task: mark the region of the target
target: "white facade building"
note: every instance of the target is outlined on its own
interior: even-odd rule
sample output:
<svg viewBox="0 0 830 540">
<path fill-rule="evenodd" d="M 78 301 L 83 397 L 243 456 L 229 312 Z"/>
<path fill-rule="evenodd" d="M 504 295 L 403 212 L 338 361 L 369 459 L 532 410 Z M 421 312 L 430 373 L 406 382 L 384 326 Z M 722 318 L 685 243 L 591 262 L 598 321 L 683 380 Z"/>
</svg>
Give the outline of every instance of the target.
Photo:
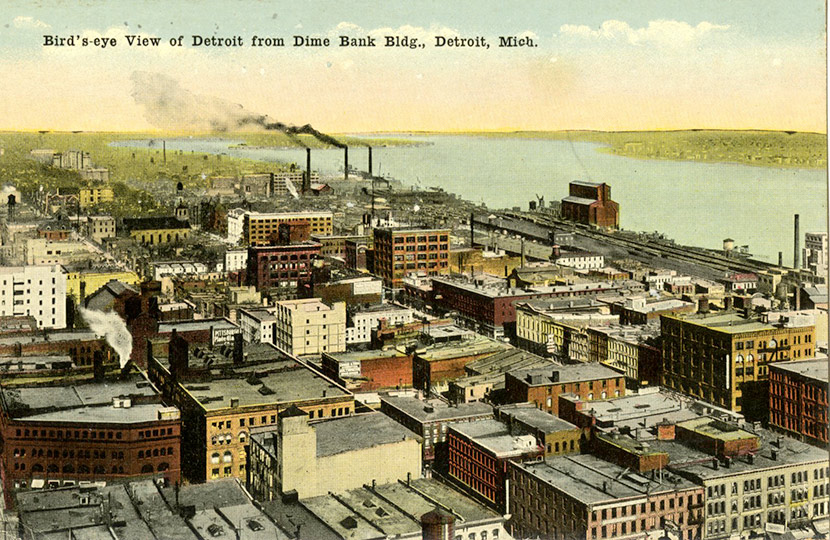
<svg viewBox="0 0 830 540">
<path fill-rule="evenodd" d="M 224 271 L 228 273 L 247 269 L 247 250 L 241 249 L 226 250 L 225 256 Z"/>
<path fill-rule="evenodd" d="M 828 233 L 824 232 L 814 233 L 806 233 L 804 247 L 802 251 L 802 263 L 803 267 L 817 273 L 821 273 L 828 265 Z"/>
<path fill-rule="evenodd" d="M 603 255 L 599 254 L 584 252 L 578 252 L 574 253 L 563 253 L 553 261 L 558 265 L 583 270 L 599 269 L 603 268 L 605 264 Z"/>
<path fill-rule="evenodd" d="M 210 269 L 204 263 L 194 262 L 183 261 L 179 262 L 166 262 L 152 263 L 154 280 L 161 280 L 164 276 L 193 275 L 208 274 Z"/>
<path fill-rule="evenodd" d="M 33 316 L 37 322 L 38 328 L 61 329 L 66 328 L 66 274 L 60 265 L 34 266 L 0 267 L 0 316 Z"/>
<path fill-rule="evenodd" d="M 228 211 L 227 218 L 228 225 L 227 228 L 227 241 L 235 245 L 239 243 L 242 237 L 243 232 L 244 218 L 249 211 L 242 208 L 238 208 Z"/>
<path fill-rule="evenodd" d="M 251 309 L 240 309 L 237 316 L 239 325 L 242 329 L 243 340 L 247 343 L 274 343 L 274 337 L 276 318 L 274 314 L 276 308 Z"/>
<path fill-rule="evenodd" d="M 374 329 L 378 328 L 381 320 L 385 320 L 388 326 L 394 326 L 413 322 L 413 313 L 412 309 L 394 304 L 379 304 L 354 313 L 351 318 L 351 326 L 346 327 L 346 343 L 369 343 L 371 340 L 371 334 Z"/>
<path fill-rule="evenodd" d="M 273 311 L 276 316 L 274 339 L 274 344 L 293 355 L 303 355 L 338 352 L 343 352 L 346 348 L 346 311 L 344 301 L 328 305 L 318 298 L 278 301 Z"/>
</svg>

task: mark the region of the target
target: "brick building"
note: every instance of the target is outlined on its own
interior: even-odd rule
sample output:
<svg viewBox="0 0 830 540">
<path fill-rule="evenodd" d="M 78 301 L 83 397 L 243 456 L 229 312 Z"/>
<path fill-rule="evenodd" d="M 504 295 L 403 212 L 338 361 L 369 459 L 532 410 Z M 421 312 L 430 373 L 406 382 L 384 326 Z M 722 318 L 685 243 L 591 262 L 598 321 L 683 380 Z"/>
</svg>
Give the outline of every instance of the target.
<svg viewBox="0 0 830 540">
<path fill-rule="evenodd" d="M 770 416 L 770 427 L 797 439 L 826 448 L 829 442 L 828 437 L 828 365 L 827 358 L 778 363 L 769 366 L 770 372 L 770 400 L 769 404 Z"/>
<path fill-rule="evenodd" d="M 337 381 L 351 391 L 356 392 L 371 392 L 387 389 L 397 389 L 411 387 L 413 379 L 412 360 L 412 354 L 395 348 L 391 348 L 384 350 L 375 350 L 322 354 L 322 365 L 323 373 Z"/>
<path fill-rule="evenodd" d="M 96 351 L 101 353 L 105 364 L 112 364 L 117 362 L 117 356 L 105 339 L 90 331 L 80 330 L 74 331 L 53 331 L 30 335 L 9 335 L 0 337 L 0 356 L 19 357 L 50 355 L 68 355 L 76 366 L 92 366 Z"/>
<path fill-rule="evenodd" d="M 395 289 L 403 288 L 403 279 L 407 274 L 419 271 L 423 271 L 431 275 L 449 274 L 449 261 L 450 229 L 400 228 L 376 228 L 374 232 L 374 273 L 383 279 L 385 286 Z"/>
<path fill-rule="evenodd" d="M 279 226 L 284 224 L 305 226 L 309 228 L 309 235 L 331 235 L 333 230 L 331 211 L 316 211 L 273 213 L 261 213 L 246 211 L 238 216 L 229 214 L 228 234 L 230 239 L 231 233 L 236 231 L 236 227 L 232 227 L 230 220 L 241 218 L 241 237 L 236 240 L 241 240 L 243 245 L 256 246 L 269 245 L 272 241 L 273 235 L 279 231 Z"/>
<path fill-rule="evenodd" d="M 447 437 L 449 471 L 449 476 L 469 492 L 474 494 L 496 509 L 505 509 L 505 480 L 509 462 L 536 459 L 544 454 L 544 450 L 532 434 L 514 435 L 506 425 L 496 420 L 479 420 L 449 426 Z"/>
<path fill-rule="evenodd" d="M 303 287 L 311 280 L 312 261 L 319 256 L 321 247 L 319 243 L 307 241 L 301 243 L 282 245 L 265 245 L 251 246 L 248 250 L 247 273 L 247 282 L 261 292 L 269 292 L 282 296 L 294 298 L 298 295 L 298 288 Z"/>
<path fill-rule="evenodd" d="M 704 489 L 679 475 L 665 473 L 659 478 L 650 478 L 591 455 L 551 457 L 539 463 L 509 463 L 510 498 L 509 512 L 512 516 L 512 536 L 522 538 L 538 537 L 556 540 L 592 540 L 626 538 L 658 537 L 671 527 L 679 539 L 690 540 L 698 538 L 703 520 Z"/>
<path fill-rule="evenodd" d="M 184 429 L 182 439 L 182 472 L 192 483 L 229 477 L 246 478 L 249 439 L 252 433 L 260 428 L 277 426 L 277 415 L 294 404 L 308 414 L 310 419 L 348 416 L 354 412 L 354 396 L 344 388 L 297 359 L 280 351 L 269 344 L 250 344 L 243 347 L 241 336 L 231 345 L 194 347 L 177 335 L 172 335 L 167 352 L 156 342 L 148 355 L 148 376 L 168 399 L 181 410 Z"/>
<path fill-rule="evenodd" d="M 559 395 L 564 394 L 574 394 L 586 401 L 590 401 L 624 396 L 626 389 L 624 376 L 619 372 L 600 364 L 578 364 L 560 366 L 546 367 L 510 372 L 506 374 L 505 382 L 506 398 L 509 403 L 531 402 L 544 411 L 557 415 L 559 410 Z"/>
<path fill-rule="evenodd" d="M 437 467 L 443 469 L 447 464 L 447 433 L 450 425 L 461 423 L 493 418 L 493 410 L 491 406 L 480 402 L 460 404 L 452 407 L 440 400 L 421 400 L 413 397 L 391 394 L 381 397 L 381 412 L 390 417 L 423 438 L 423 461 L 426 468 Z"/>
<path fill-rule="evenodd" d="M 635 292 L 644 290 L 643 284 L 630 281 L 580 283 L 571 285 L 545 286 L 535 286 L 519 288 L 508 286 L 509 280 L 482 275 L 471 279 L 463 277 L 441 277 L 432 279 L 432 297 L 436 308 L 442 312 L 456 312 L 460 321 L 482 334 L 496 338 L 516 336 L 516 303 L 536 299 L 559 298 L 577 299 L 581 297 L 594 297 L 599 294 L 624 291 Z"/>
<path fill-rule="evenodd" d="M 428 391 L 444 388 L 451 381 L 464 376 L 466 364 L 472 361 L 490 356 L 510 348 L 507 344 L 479 336 L 457 342 L 442 343 L 430 346 L 417 352 L 413 359 L 413 386 Z"/>
<path fill-rule="evenodd" d="M 768 390 L 769 367 L 771 363 L 793 359 L 815 357 L 815 327 L 811 319 L 798 316 L 784 317 L 772 325 L 757 318 L 743 316 L 733 311 L 712 313 L 700 313 L 684 317 L 676 316 L 661 316 L 661 333 L 663 352 L 663 383 L 666 387 L 745 415 L 750 420 L 765 420 L 768 414 L 769 395 Z"/>
<path fill-rule="evenodd" d="M 563 199 L 561 203 L 561 214 L 566 219 L 586 224 L 607 228 L 619 228 L 619 204 L 611 200 L 610 186 L 604 183 L 598 183 L 582 181 L 574 181 L 569 184 L 569 196 Z"/>
<path fill-rule="evenodd" d="M 49 486 L 73 485 L 83 481 L 109 481 L 140 477 L 164 478 L 172 482 L 180 482 L 180 415 L 178 409 L 165 406 L 154 388 L 140 376 L 116 380 L 82 381 L 69 386 L 22 386 L 2 389 L 0 396 L 0 427 L 3 439 L 2 469 L 7 502 L 16 490 Z"/>
</svg>

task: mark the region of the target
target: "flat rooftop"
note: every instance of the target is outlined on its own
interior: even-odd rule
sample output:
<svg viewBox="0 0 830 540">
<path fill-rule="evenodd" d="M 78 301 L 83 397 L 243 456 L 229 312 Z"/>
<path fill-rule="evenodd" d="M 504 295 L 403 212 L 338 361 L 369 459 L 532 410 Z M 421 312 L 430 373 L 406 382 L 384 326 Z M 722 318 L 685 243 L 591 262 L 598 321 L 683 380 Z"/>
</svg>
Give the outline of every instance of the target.
<svg viewBox="0 0 830 540">
<path fill-rule="evenodd" d="M 174 328 L 177 332 L 186 332 L 210 330 L 212 328 L 215 330 L 226 330 L 239 329 L 239 327 L 227 319 L 223 318 L 216 318 L 214 319 L 203 319 L 168 322 L 159 323 L 158 334 L 172 333 Z"/>
<path fill-rule="evenodd" d="M 583 205 L 588 205 L 592 204 L 597 201 L 597 199 L 593 199 L 580 197 L 576 196 L 568 196 L 564 198 L 563 197 L 562 202 L 566 202 Z"/>
<path fill-rule="evenodd" d="M 589 506 L 635 498 L 640 500 L 646 496 L 694 487 L 693 483 L 681 477 L 664 472 L 662 484 L 624 468 L 588 454 L 560 456 L 548 458 L 543 462 L 519 465 L 533 476 Z"/>
<path fill-rule="evenodd" d="M 527 403 L 505 405 L 498 408 L 498 415 L 501 417 L 508 417 L 513 418 L 519 422 L 532 428 L 537 429 L 545 433 L 552 433 L 560 431 L 569 431 L 579 429 L 578 427 L 558 417 L 537 408 L 533 404 Z"/>
<path fill-rule="evenodd" d="M 322 353 L 327 357 L 331 358 L 338 363 L 348 363 L 374 359 L 405 357 L 407 354 L 395 348 L 390 348 L 382 350 L 371 350 L 336 353 Z"/>
<path fill-rule="evenodd" d="M 599 400 L 587 402 L 582 413 L 594 415 L 599 424 L 612 424 L 618 427 L 626 425 L 633 427 L 650 427 L 660 422 L 665 418 L 670 420 L 681 421 L 695 418 L 700 416 L 689 408 L 691 403 L 675 394 L 663 392 L 633 394 L 607 400 Z M 579 399 L 576 395 L 571 394 L 572 399 Z"/>
<path fill-rule="evenodd" d="M 53 416 L 57 419 L 66 416 L 68 421 L 71 417 L 80 415 L 82 410 L 87 409 L 86 415 L 93 421 L 99 412 L 102 417 L 108 419 L 119 414 L 125 418 L 129 418 L 134 415 L 131 410 L 148 411 L 141 406 L 115 409 L 116 414 L 104 410 L 112 407 L 112 400 L 117 397 L 150 398 L 157 396 L 156 391 L 149 382 L 135 375 L 130 381 L 115 381 L 79 383 L 69 386 L 25 386 L 0 389 L 3 407 L 12 418 L 19 419 L 26 418 L 27 420 L 35 415 Z"/>
<path fill-rule="evenodd" d="M 462 422 L 451 425 L 449 429 L 455 431 L 471 440 L 500 459 L 504 459 L 521 456 L 542 451 L 537 443 L 534 435 L 511 435 L 510 429 L 503 423 L 497 420 L 487 419 L 468 422 Z"/>
<path fill-rule="evenodd" d="M 746 456 L 733 458 L 729 467 L 722 465 L 716 470 L 711 463 L 713 456 L 679 442 L 668 440 L 664 441 L 658 440 L 649 441 L 650 448 L 654 451 L 666 452 L 669 456 L 669 470 L 676 468 L 679 474 L 700 481 L 769 469 L 775 469 L 801 463 L 812 463 L 827 464 L 827 450 L 803 443 L 774 433 L 764 429 L 758 429 L 753 432 L 760 437 L 761 447 L 755 454 L 751 464 Z"/>
<path fill-rule="evenodd" d="M 621 373 L 599 363 L 585 363 L 559 366 L 535 368 L 510 372 L 511 375 L 525 382 L 531 386 L 537 386 L 606 379 L 624 377 Z M 553 380 L 552 373 L 558 373 L 558 380 Z"/>
<path fill-rule="evenodd" d="M 436 480 L 430 479 L 416 479 L 409 483 L 401 482 L 379 485 L 373 488 L 363 487 L 338 494 L 336 498 L 331 494 L 302 500 L 301 504 L 323 522 L 341 538 L 355 539 L 370 538 L 421 538 L 421 529 L 419 517 L 434 510 L 438 506 L 456 514 L 458 521 L 466 525 L 487 524 L 500 524 L 503 520 L 502 516 Z"/>
<path fill-rule="evenodd" d="M 0 346 L 20 344 L 22 345 L 35 343 L 54 342 L 92 341 L 104 338 L 97 335 L 91 331 L 82 330 L 78 331 L 64 330 L 57 331 L 47 331 L 45 334 L 40 332 L 36 334 L 16 335 L 5 336 L 0 338 Z"/>
<path fill-rule="evenodd" d="M 828 358 L 817 358 L 813 359 L 785 362 L 779 362 L 770 364 L 770 370 L 779 370 L 790 373 L 795 374 L 821 382 L 827 383 L 830 379 L 828 376 Z"/>
<path fill-rule="evenodd" d="M 488 404 L 479 402 L 463 403 L 451 407 L 443 401 L 435 399 L 426 401 L 410 397 L 389 395 L 381 397 L 381 402 L 401 411 L 419 421 L 424 423 L 438 421 L 444 421 L 489 415 L 493 414 L 493 408 Z"/>
<path fill-rule="evenodd" d="M 521 296 L 531 296 L 543 294 L 550 295 L 582 295 L 599 294 L 604 292 L 622 290 L 642 291 L 646 287 L 641 283 L 629 280 L 588 282 L 565 285 L 543 286 L 530 286 L 523 288 L 509 287 L 505 278 L 488 278 L 476 275 L 475 279 L 458 276 L 431 277 L 433 283 L 444 284 L 482 296 L 493 298 Z"/>
<path fill-rule="evenodd" d="M 378 412 L 369 413 L 310 422 L 316 436 L 316 454 L 318 458 L 409 440 L 421 441 L 420 437 L 386 415 Z M 252 435 L 262 446 L 273 452 L 273 438 L 274 430 L 269 430 L 256 433 Z"/>
<path fill-rule="evenodd" d="M 741 333 L 775 329 L 780 327 L 765 323 L 755 318 L 747 318 L 734 311 L 728 311 L 726 312 L 698 313 L 685 316 L 677 317 L 678 319 L 688 323 L 730 334 L 739 334 Z"/>
<path fill-rule="evenodd" d="M 242 370 L 221 376 L 218 372 L 212 380 L 184 383 L 184 387 L 207 412 L 229 408 L 231 399 L 238 399 L 238 407 L 280 404 L 319 399 L 350 398 L 351 393 L 302 364 L 294 361 L 279 361 L 255 366 L 257 370 Z"/>
<path fill-rule="evenodd" d="M 446 360 L 466 356 L 471 356 L 482 355 L 496 352 L 511 348 L 509 345 L 481 336 L 476 335 L 470 339 L 459 341 L 445 342 L 432 345 L 421 351 L 416 352 L 416 355 L 423 360 L 430 362 Z"/>
<path fill-rule="evenodd" d="M 718 421 L 710 417 L 701 417 L 678 423 L 677 426 L 711 438 L 723 441 L 730 441 L 741 440 L 755 437 L 755 434 L 740 428 L 734 425 Z"/>
</svg>

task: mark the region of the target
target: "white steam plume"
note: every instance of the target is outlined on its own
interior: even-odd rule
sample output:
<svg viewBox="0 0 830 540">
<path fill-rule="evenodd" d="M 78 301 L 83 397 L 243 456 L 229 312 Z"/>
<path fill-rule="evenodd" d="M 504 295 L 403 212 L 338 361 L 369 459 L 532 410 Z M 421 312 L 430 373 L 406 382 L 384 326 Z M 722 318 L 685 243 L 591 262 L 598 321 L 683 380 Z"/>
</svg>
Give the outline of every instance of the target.
<svg viewBox="0 0 830 540">
<path fill-rule="evenodd" d="M 107 342 L 118 355 L 121 368 L 124 368 L 130 358 L 132 350 L 132 337 L 128 330 L 124 321 L 115 312 L 102 312 L 79 307 L 79 312 L 95 334 L 104 337 Z"/>
</svg>

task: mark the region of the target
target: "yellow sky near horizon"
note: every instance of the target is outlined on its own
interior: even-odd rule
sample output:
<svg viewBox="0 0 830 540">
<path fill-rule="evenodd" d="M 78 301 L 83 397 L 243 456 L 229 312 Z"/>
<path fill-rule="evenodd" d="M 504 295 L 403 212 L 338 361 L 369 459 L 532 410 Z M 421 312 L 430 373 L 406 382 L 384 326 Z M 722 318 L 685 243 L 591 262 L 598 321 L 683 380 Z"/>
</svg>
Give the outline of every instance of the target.
<svg viewBox="0 0 830 540">
<path fill-rule="evenodd" d="M 178 90 L 202 104 L 191 116 L 207 119 L 216 112 L 212 102 L 238 104 L 250 113 L 294 125 L 310 124 L 327 132 L 574 130 L 760 129 L 826 132 L 826 54 L 816 43 L 773 40 L 760 45 L 726 24 L 651 21 L 639 28 L 620 21 L 607 21 L 598 28 L 562 25 L 550 29 L 549 36 L 528 31 L 538 48 L 498 49 L 495 36 L 488 36 L 492 48 L 444 50 L 429 47 L 418 50 L 355 49 L 334 47 L 317 50 L 295 49 L 211 49 L 188 47 L 128 48 L 123 45 L 129 30 L 116 26 L 80 32 L 78 36 L 116 38 L 117 48 L 40 47 L 43 28 L 28 20 L 28 46 L 0 55 L 0 75 L 7 83 L 0 105 L 0 130 L 144 131 L 177 127 L 149 121 L 147 106 L 135 102 L 133 75 L 136 71 L 157 73 L 176 82 Z M 442 26 L 375 29 L 342 23 L 317 32 L 321 35 L 382 35 L 389 32 L 409 33 L 430 44 L 437 35 L 451 35 L 459 30 Z M 252 32 L 239 29 L 238 33 L 248 38 Z"/>
</svg>

